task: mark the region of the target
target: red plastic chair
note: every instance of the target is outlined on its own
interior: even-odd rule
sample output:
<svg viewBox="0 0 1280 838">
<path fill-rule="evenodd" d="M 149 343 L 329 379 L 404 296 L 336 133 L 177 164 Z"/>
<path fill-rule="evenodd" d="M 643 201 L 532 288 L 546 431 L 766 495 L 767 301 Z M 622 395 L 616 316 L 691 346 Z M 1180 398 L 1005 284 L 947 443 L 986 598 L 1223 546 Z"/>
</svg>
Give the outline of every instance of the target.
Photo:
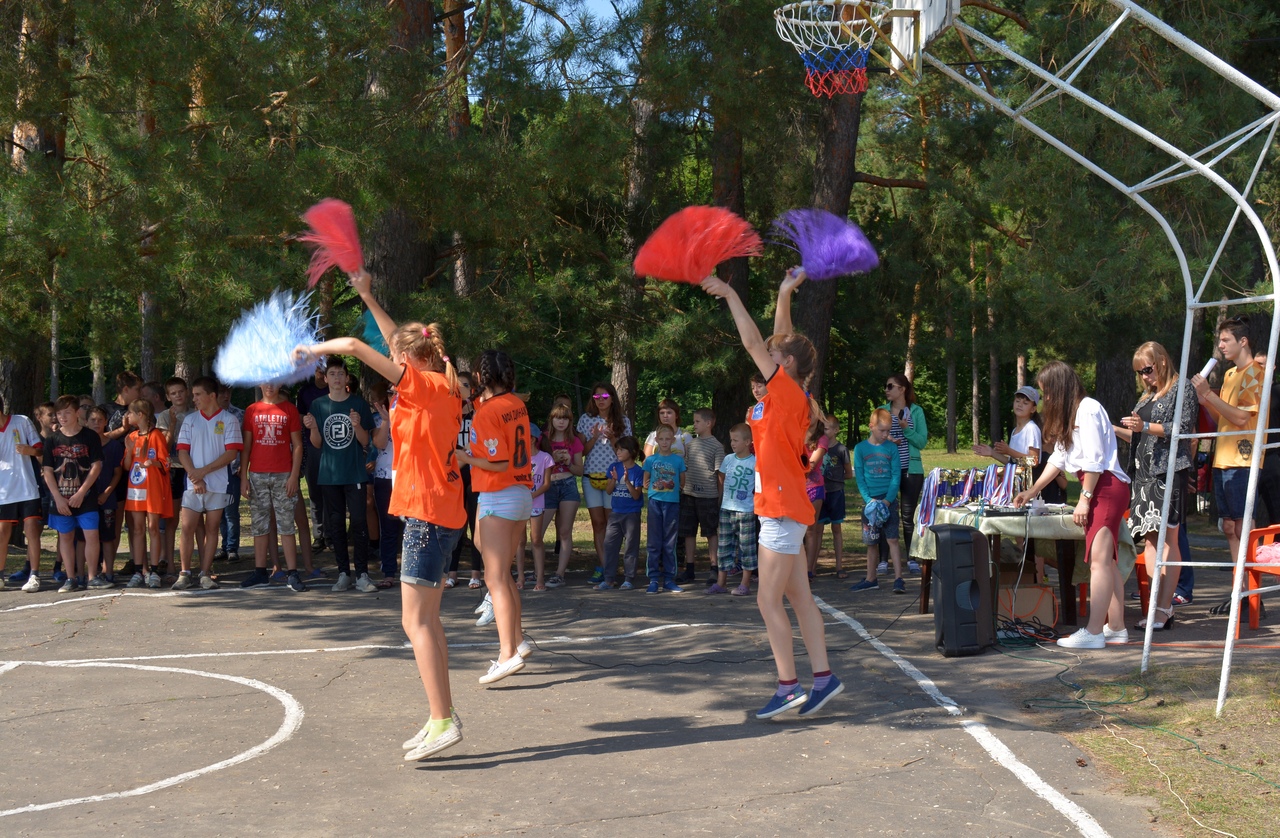
<svg viewBox="0 0 1280 838">
<path fill-rule="evenodd" d="M 1262 586 L 1262 574 L 1280 575 L 1280 564 L 1246 568 L 1246 589 L 1242 597 L 1242 605 L 1247 603 L 1249 607 L 1249 625 L 1251 630 L 1257 630 L 1259 626 L 1259 613 L 1261 609 L 1261 593 L 1251 593 Z M 1256 553 L 1259 547 L 1275 542 L 1280 533 L 1280 524 L 1268 527 L 1252 530 L 1246 556 L 1246 562 L 1252 563 L 1256 561 Z M 1250 598 L 1255 598 L 1257 602 L 1250 602 Z M 1237 625 L 1237 638 L 1239 634 L 1239 625 Z"/>
</svg>

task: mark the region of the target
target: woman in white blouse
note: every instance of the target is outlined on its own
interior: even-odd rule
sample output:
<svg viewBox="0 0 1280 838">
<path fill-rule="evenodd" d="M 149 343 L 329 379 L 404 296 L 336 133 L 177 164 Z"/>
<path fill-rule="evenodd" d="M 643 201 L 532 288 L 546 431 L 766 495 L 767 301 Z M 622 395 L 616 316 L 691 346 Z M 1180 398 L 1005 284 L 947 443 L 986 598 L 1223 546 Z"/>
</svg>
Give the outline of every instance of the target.
<svg viewBox="0 0 1280 838">
<path fill-rule="evenodd" d="M 1090 565 L 1090 604 L 1088 624 L 1070 636 L 1058 639 L 1058 645 L 1069 648 L 1097 649 L 1129 642 L 1124 620 L 1123 581 L 1118 568 L 1118 537 L 1130 500 L 1130 480 L 1119 464 L 1116 438 L 1111 421 L 1101 403 L 1085 395 L 1084 386 L 1072 367 L 1057 360 L 1046 365 L 1036 379 L 1043 398 L 1043 443 L 1052 452 L 1044 472 L 1031 488 L 1014 497 L 1014 506 L 1023 506 L 1063 472 L 1075 472 L 1083 490 L 1072 516 L 1076 524 L 1085 528 L 1085 561 Z"/>
</svg>

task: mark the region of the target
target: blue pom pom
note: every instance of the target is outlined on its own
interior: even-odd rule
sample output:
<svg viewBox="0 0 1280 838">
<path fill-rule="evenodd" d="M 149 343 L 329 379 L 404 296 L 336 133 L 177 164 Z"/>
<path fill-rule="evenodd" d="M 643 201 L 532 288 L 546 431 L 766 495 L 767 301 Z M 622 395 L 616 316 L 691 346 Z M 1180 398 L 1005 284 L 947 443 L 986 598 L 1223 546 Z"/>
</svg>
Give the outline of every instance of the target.
<svg viewBox="0 0 1280 838">
<path fill-rule="evenodd" d="M 376 351 L 384 355 L 390 355 L 386 342 L 371 311 L 366 309 L 362 316 L 364 342 Z"/>
<path fill-rule="evenodd" d="M 879 260 L 873 245 L 856 225 L 827 211 L 814 208 L 789 210 L 773 222 L 773 230 L 792 240 L 800 254 L 802 266 L 810 280 L 825 280 L 850 274 L 868 272 L 879 266 Z"/>
<path fill-rule="evenodd" d="M 295 297 L 292 292 L 277 290 L 269 299 L 259 303 L 246 312 L 234 323 L 220 349 L 214 364 L 214 372 L 220 381 L 231 386 L 251 387 L 266 383 L 284 385 L 305 381 L 313 376 L 317 364 L 313 361 L 296 365 L 292 351 L 301 344 L 308 345 L 319 342 L 319 315 L 310 309 L 311 293 Z"/>
</svg>

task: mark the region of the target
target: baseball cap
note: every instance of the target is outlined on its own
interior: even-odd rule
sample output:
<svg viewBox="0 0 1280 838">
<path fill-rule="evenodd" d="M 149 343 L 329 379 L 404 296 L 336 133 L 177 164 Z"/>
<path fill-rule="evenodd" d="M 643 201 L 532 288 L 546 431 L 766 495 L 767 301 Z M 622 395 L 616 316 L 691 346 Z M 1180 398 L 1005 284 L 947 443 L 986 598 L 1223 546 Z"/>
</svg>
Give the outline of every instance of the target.
<svg viewBox="0 0 1280 838">
<path fill-rule="evenodd" d="M 1040 400 L 1040 394 L 1035 388 L 1028 385 L 1024 385 L 1015 391 L 1015 395 L 1019 395 L 1025 397 L 1037 406 Z"/>
</svg>

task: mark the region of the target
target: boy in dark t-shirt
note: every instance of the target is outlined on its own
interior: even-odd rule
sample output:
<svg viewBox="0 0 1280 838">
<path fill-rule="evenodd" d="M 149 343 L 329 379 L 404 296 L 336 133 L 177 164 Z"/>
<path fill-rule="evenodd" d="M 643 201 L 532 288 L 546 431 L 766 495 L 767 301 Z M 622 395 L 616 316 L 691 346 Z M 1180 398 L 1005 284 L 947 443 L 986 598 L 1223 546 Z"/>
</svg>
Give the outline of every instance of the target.
<svg viewBox="0 0 1280 838">
<path fill-rule="evenodd" d="M 55 502 L 48 523 L 58 534 L 58 547 L 68 579 L 58 591 L 65 593 L 76 591 L 78 572 L 75 544 L 75 533 L 77 526 L 83 531 L 85 539 L 85 558 L 90 582 L 96 577 L 100 554 L 98 502 L 94 487 L 103 464 L 102 449 L 98 434 L 80 423 L 79 398 L 65 394 L 55 402 L 59 429 L 51 433 L 44 446 L 43 461 L 43 476 Z"/>
<path fill-rule="evenodd" d="M 362 397 L 348 392 L 349 378 L 342 357 L 330 356 L 326 364 L 326 377 L 330 394 L 315 399 L 303 420 L 313 446 L 320 450 L 318 480 L 324 500 L 325 532 L 338 562 L 339 576 L 332 590 L 347 591 L 352 585 L 346 517 L 350 515 L 350 536 L 354 544 L 356 579 L 353 586 L 364 593 L 378 590 L 368 576 L 369 542 L 366 499 L 368 476 L 365 466 L 367 449 L 373 424 L 371 408 Z"/>
</svg>

